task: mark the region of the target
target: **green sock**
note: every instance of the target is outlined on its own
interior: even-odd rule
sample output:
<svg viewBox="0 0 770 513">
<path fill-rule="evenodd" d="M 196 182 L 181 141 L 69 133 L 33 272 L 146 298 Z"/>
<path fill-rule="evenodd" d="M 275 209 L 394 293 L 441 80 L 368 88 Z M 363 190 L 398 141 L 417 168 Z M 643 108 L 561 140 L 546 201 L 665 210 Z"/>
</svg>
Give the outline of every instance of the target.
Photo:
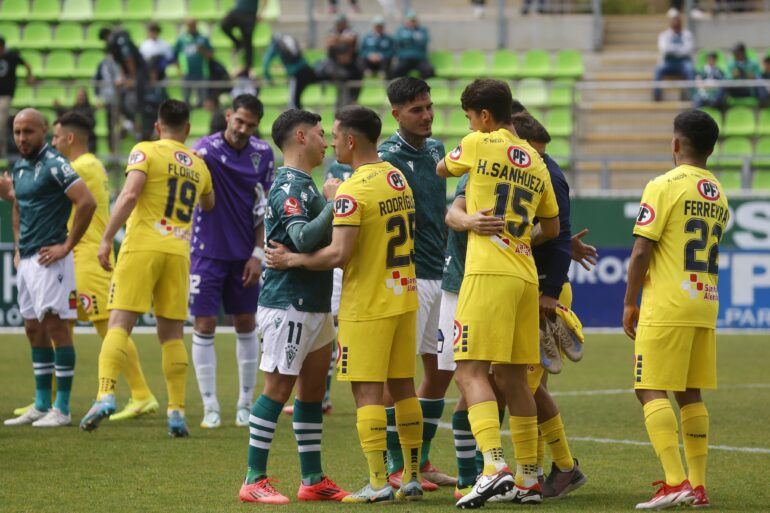
<svg viewBox="0 0 770 513">
<path fill-rule="evenodd" d="M 55 367 L 54 362 L 55 357 L 53 347 L 31 347 L 33 368 L 35 379 L 36 390 L 35 409 L 42 411 L 46 411 L 51 408 L 52 384 L 52 379 Z"/>
<path fill-rule="evenodd" d="M 476 442 L 472 432 L 470 424 L 468 420 L 468 411 L 455 411 L 452 417 L 452 426 L 458 471 L 458 487 L 462 488 L 473 485 L 479 472 L 475 459 L 477 453 Z"/>
<path fill-rule="evenodd" d="M 261 394 L 250 411 L 252 416 L 249 422 L 250 432 L 248 460 L 247 483 L 251 484 L 261 477 L 266 476 L 267 460 L 277 424 L 283 405 Z"/>
<path fill-rule="evenodd" d="M 321 446 L 323 418 L 321 402 L 313 403 L 303 402 L 295 398 L 293 414 L 293 427 L 298 446 L 302 483 L 306 485 L 312 485 L 321 481 L 324 476 L 321 464 Z"/>
<path fill-rule="evenodd" d="M 55 369 L 57 389 L 55 404 L 54 406 L 64 414 L 69 414 L 69 409 L 70 397 L 74 375 L 74 370 L 76 358 L 74 346 L 56 348 L 54 357 L 55 359 Z"/>
<path fill-rule="evenodd" d="M 401 445 L 396 426 L 395 411 L 395 407 L 386 407 L 387 429 L 387 459 L 388 461 L 387 470 L 389 474 L 393 473 L 401 469 L 403 469 L 404 465 Z"/>
<path fill-rule="evenodd" d="M 436 434 L 441 417 L 444 409 L 445 403 L 444 399 L 419 399 L 423 417 L 422 452 L 421 454 L 420 469 L 428 462 L 431 443 Z"/>
</svg>

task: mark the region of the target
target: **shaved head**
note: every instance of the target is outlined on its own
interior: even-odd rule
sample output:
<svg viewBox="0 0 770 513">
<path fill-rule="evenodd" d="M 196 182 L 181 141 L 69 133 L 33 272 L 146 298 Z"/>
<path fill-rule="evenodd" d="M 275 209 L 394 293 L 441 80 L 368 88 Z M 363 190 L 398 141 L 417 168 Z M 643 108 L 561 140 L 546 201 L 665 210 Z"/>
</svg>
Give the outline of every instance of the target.
<svg viewBox="0 0 770 513">
<path fill-rule="evenodd" d="M 47 128 L 48 123 L 46 119 L 41 112 L 33 108 L 25 108 L 17 113 L 14 119 L 14 123 L 17 120 L 25 120 L 29 119 L 30 122 L 37 123 L 43 128 Z"/>
<path fill-rule="evenodd" d="M 15 142 L 20 154 L 27 159 L 36 156 L 44 145 L 48 124 L 44 116 L 38 111 L 31 108 L 21 110 L 14 118 L 13 125 L 13 133 Z"/>
</svg>

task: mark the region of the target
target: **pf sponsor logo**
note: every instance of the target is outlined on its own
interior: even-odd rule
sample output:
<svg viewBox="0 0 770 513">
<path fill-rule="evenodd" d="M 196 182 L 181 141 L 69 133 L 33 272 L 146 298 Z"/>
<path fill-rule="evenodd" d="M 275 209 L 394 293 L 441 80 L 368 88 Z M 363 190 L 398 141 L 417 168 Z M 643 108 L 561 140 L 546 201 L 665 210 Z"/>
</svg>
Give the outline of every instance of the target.
<svg viewBox="0 0 770 513">
<path fill-rule="evenodd" d="M 520 168 L 526 168 L 530 166 L 532 162 L 531 158 L 527 151 L 521 147 L 517 146 L 510 146 L 507 151 L 507 155 L 512 164 Z"/>
<path fill-rule="evenodd" d="M 145 161 L 146 160 L 146 156 L 142 151 L 136 150 L 129 155 L 128 162 L 129 165 L 135 165 Z"/>
<path fill-rule="evenodd" d="M 653 222 L 656 216 L 655 211 L 652 206 L 646 203 L 642 203 L 639 210 L 636 221 L 636 226 L 644 226 L 648 225 Z"/>
<path fill-rule="evenodd" d="M 335 202 L 334 208 L 336 217 L 347 217 L 351 215 L 356 211 L 358 206 L 356 200 L 352 196 L 346 195 L 340 195 L 336 197 Z"/>
<path fill-rule="evenodd" d="M 715 183 L 705 179 L 698 181 L 697 187 L 698 191 L 701 196 L 707 200 L 712 201 L 717 201 L 720 197 L 720 192 L 718 187 Z"/>
<path fill-rule="evenodd" d="M 449 153 L 448 158 L 453 161 L 458 161 L 462 154 L 462 149 L 461 145 L 458 145 L 453 151 Z"/>
<path fill-rule="evenodd" d="M 287 197 L 284 203 L 285 214 L 289 216 L 298 215 L 301 213 L 300 205 L 298 199 L 291 197 Z"/>
<path fill-rule="evenodd" d="M 406 182 L 403 176 L 399 171 L 393 170 L 388 173 L 387 177 L 387 181 L 390 186 L 394 189 L 398 191 L 403 191 L 406 187 Z"/>
<path fill-rule="evenodd" d="M 187 167 L 191 167 L 193 163 L 192 157 L 181 151 L 176 151 L 174 155 L 175 160 L 183 166 Z"/>
</svg>

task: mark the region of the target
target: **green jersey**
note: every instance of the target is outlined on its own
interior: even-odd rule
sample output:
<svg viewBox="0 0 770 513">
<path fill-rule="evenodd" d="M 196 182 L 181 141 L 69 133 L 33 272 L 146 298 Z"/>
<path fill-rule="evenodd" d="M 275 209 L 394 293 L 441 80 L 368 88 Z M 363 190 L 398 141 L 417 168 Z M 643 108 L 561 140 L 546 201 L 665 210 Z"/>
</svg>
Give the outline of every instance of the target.
<svg viewBox="0 0 770 513">
<path fill-rule="evenodd" d="M 446 254 L 444 262 L 442 285 L 442 289 L 451 292 L 458 294 L 463 280 L 467 245 L 467 232 L 459 232 L 449 229 L 448 232 Z M 455 198 L 464 197 L 469 175 L 465 173 L 461 178 L 457 186 L 455 194 Z"/>
<path fill-rule="evenodd" d="M 298 252 L 288 232 L 290 226 L 299 223 L 307 223 L 319 215 L 324 208 L 327 202 L 317 188 L 309 174 L 286 166 L 279 168 L 268 196 L 268 205 L 265 217 L 265 227 L 266 241 L 276 241 L 288 246 L 291 251 Z M 300 311 L 309 312 L 331 312 L 332 271 L 310 271 L 303 269 L 276 270 L 268 268 L 263 275 L 264 283 L 260 291 L 259 305 L 272 308 L 286 309 L 291 306 Z M 330 223 L 327 233 L 314 251 L 330 244 L 332 227 Z"/>
<path fill-rule="evenodd" d="M 12 172 L 14 188 L 20 216 L 20 228 L 19 251 L 22 258 L 28 257 L 37 253 L 41 247 L 63 243 L 68 237 L 67 223 L 71 213 L 72 204 L 66 193 L 72 184 L 80 179 L 67 160 L 47 143 L 34 158 L 28 159 L 21 159 L 16 162 Z"/>
<path fill-rule="evenodd" d="M 194 35 L 189 33 L 184 33 L 178 39 L 174 47 L 173 52 L 181 67 L 185 76 L 196 78 L 209 78 L 209 66 L 208 61 L 198 48 L 202 47 L 210 51 L 213 49 L 207 37 L 202 34 L 198 33 Z"/>
<path fill-rule="evenodd" d="M 414 196 L 416 214 L 414 239 L 416 274 L 417 278 L 422 279 L 441 280 L 443 264 L 442 259 L 445 248 L 445 226 L 444 221 L 446 202 L 445 192 L 446 188 L 445 179 L 436 175 L 436 166 L 445 156 L 444 146 L 440 141 L 428 138 L 421 149 L 414 148 L 396 133 L 380 145 L 379 150 L 380 157 L 401 171 L 405 176 Z"/>
<path fill-rule="evenodd" d="M 343 181 L 347 180 L 352 175 L 354 171 L 350 165 L 340 163 L 335 160 L 333 164 L 330 165 L 326 172 L 326 180 L 330 179 L 335 178 L 339 179 Z"/>
</svg>

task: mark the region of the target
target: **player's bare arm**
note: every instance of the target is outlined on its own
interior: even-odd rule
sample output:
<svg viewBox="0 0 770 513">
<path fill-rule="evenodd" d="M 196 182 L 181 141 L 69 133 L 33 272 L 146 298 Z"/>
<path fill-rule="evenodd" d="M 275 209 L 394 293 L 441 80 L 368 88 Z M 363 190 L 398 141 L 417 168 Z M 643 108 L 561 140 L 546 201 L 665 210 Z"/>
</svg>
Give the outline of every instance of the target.
<svg viewBox="0 0 770 513">
<path fill-rule="evenodd" d="M 560 224 L 558 216 L 551 218 L 538 218 L 539 223 L 533 227 L 531 234 L 531 246 L 537 246 L 558 236 L 560 231 Z"/>
<path fill-rule="evenodd" d="M 98 253 L 99 264 L 106 270 L 112 271 L 109 259 L 112 248 L 113 240 L 118 230 L 123 226 L 135 207 L 146 181 L 147 175 L 143 172 L 136 170 L 131 170 L 127 175 L 125 183 L 123 188 L 117 199 L 103 236 Z"/>
<path fill-rule="evenodd" d="M 436 171 L 436 172 L 439 176 L 444 177 L 450 177 L 455 176 L 448 171 L 446 164 L 444 160 L 442 160 L 437 164 Z"/>
<path fill-rule="evenodd" d="M 596 265 L 597 261 L 598 253 L 594 246 L 585 244 L 581 239 L 590 231 L 586 228 L 571 237 L 571 255 L 572 259 L 581 265 L 584 269 L 589 270 Z"/>
<path fill-rule="evenodd" d="M 466 206 L 466 199 L 463 197 L 457 197 L 453 202 L 447 212 L 445 219 L 447 226 L 456 231 L 472 231 L 480 235 L 493 235 L 502 233 L 505 223 L 504 219 L 492 215 L 494 208 L 482 209 L 471 215 L 467 213 Z"/>
<path fill-rule="evenodd" d="M 15 193 L 12 179 L 10 175 L 9 171 L 6 170 L 2 176 L 0 176 L 0 198 L 6 201 L 11 202 L 15 201 Z"/>
<path fill-rule="evenodd" d="M 80 240 L 87 230 L 96 209 L 96 202 L 84 181 L 78 180 L 71 185 L 65 193 L 73 204 L 75 211 L 72 227 L 67 238 L 64 243 L 55 245 L 42 247 L 39 251 L 39 260 L 42 265 L 47 266 L 65 257 L 75 246 Z"/>
<path fill-rule="evenodd" d="M 255 230 L 255 246 L 252 255 L 245 264 L 242 279 L 244 287 L 252 287 L 258 283 L 261 272 L 262 263 L 264 260 L 264 222 L 260 222 Z"/>
<path fill-rule="evenodd" d="M 637 299 L 641 290 L 644 279 L 647 273 L 655 245 L 654 241 L 637 235 L 632 251 L 629 263 L 627 288 L 624 298 L 623 321 L 624 332 L 632 339 L 635 339 L 636 333 L 635 323 L 637 322 L 639 315 L 639 309 L 637 305 Z"/>
<path fill-rule="evenodd" d="M 333 230 L 332 241 L 330 245 L 312 253 L 292 253 L 288 247 L 274 241 L 269 241 L 269 247 L 265 249 L 267 266 L 275 269 L 302 268 L 314 271 L 329 270 L 339 267 L 343 269 L 350 259 L 354 249 L 359 230 L 358 226 L 335 226 Z"/>
<path fill-rule="evenodd" d="M 200 206 L 203 211 L 210 211 L 214 208 L 215 204 L 215 193 L 213 189 L 207 194 L 200 195 Z"/>
</svg>

